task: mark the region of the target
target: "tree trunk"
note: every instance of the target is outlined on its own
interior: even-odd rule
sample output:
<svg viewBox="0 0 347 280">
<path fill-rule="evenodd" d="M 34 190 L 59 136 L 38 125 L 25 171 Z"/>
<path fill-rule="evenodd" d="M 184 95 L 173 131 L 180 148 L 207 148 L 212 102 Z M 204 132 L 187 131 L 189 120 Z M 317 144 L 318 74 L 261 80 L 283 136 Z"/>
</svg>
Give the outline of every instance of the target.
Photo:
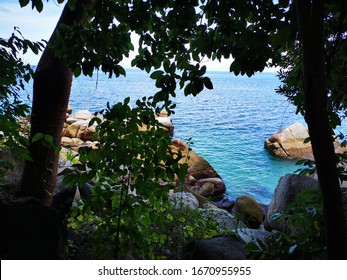
<svg viewBox="0 0 347 280">
<path fill-rule="evenodd" d="M 303 52 L 304 89 L 306 108 L 306 112 L 305 119 L 308 125 L 309 132 L 314 156 L 316 163 L 318 177 L 322 194 L 324 214 L 326 222 L 327 251 L 329 259 L 346 259 L 347 256 L 345 226 L 342 199 L 337 169 L 337 163 L 336 158 L 328 115 L 327 102 L 326 76 L 324 54 L 324 31 L 323 27 L 324 21 L 324 9 L 323 0 L 297 0 L 297 11 L 299 28 Z"/>
<path fill-rule="evenodd" d="M 56 153 L 54 148 L 48 147 L 41 141 L 32 142 L 33 137 L 38 133 L 42 133 L 53 137 L 53 144 L 59 148 L 60 145 L 63 127 L 66 116 L 70 93 L 73 73 L 63 58 L 56 57 L 55 50 L 52 46 L 56 40 L 57 35 L 57 31 L 61 25 L 83 24 L 88 18 L 90 12 L 98 0 L 78 0 L 75 10 L 70 10 L 68 4 L 66 4 L 54 31 L 42 55 L 36 70 L 34 81 L 32 110 L 31 115 L 31 121 L 30 144 L 29 148 L 33 161 L 27 161 L 25 165 L 22 177 L 20 196 L 31 196 L 37 198 L 46 206 L 50 206 L 53 192 L 55 188 L 57 176 L 59 154 Z"/>
</svg>

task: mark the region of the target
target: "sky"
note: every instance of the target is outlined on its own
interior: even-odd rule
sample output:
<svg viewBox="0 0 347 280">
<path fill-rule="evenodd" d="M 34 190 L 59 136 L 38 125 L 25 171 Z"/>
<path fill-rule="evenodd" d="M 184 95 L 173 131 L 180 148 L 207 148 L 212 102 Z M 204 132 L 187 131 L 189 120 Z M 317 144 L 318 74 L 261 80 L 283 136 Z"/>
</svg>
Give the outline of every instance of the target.
<svg viewBox="0 0 347 280">
<path fill-rule="evenodd" d="M 8 38 L 13 31 L 14 25 L 18 27 L 25 38 L 34 41 L 39 41 L 43 39 L 48 41 L 53 31 L 65 4 L 57 4 L 57 1 L 52 0 L 47 3 L 44 0 L 44 10 L 40 13 L 31 9 L 31 4 L 23 8 L 20 7 L 18 0 L 1 0 L 0 5 L 0 38 Z M 203 61 L 202 63 L 207 66 L 207 69 L 211 71 L 229 71 L 229 67 L 232 61 L 231 59 L 220 61 Z M 27 63 L 35 65 L 38 63 L 40 56 L 32 53 L 28 53 L 21 58 Z M 134 54 L 122 61 L 121 65 L 126 68 L 130 68 L 131 59 L 134 55 Z M 266 69 L 266 71 L 275 71 L 272 69 Z"/>
</svg>

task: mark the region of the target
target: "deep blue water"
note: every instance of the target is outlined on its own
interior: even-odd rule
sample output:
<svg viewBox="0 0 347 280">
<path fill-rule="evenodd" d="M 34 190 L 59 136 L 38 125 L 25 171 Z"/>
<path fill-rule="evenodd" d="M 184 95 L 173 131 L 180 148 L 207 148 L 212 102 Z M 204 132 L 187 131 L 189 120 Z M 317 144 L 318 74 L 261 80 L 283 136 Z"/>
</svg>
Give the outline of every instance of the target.
<svg viewBox="0 0 347 280">
<path fill-rule="evenodd" d="M 294 172 L 298 168 L 293 161 L 279 159 L 271 155 L 264 148 L 264 140 L 274 133 L 296 121 L 304 123 L 302 117 L 295 114 L 295 108 L 288 103 L 285 98 L 277 94 L 274 90 L 280 85 L 275 73 L 264 73 L 258 74 L 251 78 L 237 76 L 224 72 L 212 72 L 208 74 L 214 85 L 214 90 L 206 90 L 195 97 L 185 97 L 182 93 L 178 93 L 175 103 L 177 104 L 176 113 L 172 116 L 175 127 L 174 138 L 185 140 L 191 137 L 194 144 L 192 148 L 200 155 L 207 159 L 220 175 L 226 184 L 228 194 L 233 198 L 245 194 L 252 196 L 262 203 L 269 203 L 279 178 L 285 174 Z M 74 80 L 71 95 L 70 104 L 75 112 L 84 109 L 94 112 L 105 108 L 107 101 L 114 103 L 124 100 L 127 96 L 131 96 L 133 103 L 139 97 L 152 95 L 157 91 L 153 82 L 146 73 L 136 70 L 127 70 L 127 78 L 121 77 L 117 79 L 109 79 L 102 74 L 92 77 L 79 77 Z"/>
</svg>

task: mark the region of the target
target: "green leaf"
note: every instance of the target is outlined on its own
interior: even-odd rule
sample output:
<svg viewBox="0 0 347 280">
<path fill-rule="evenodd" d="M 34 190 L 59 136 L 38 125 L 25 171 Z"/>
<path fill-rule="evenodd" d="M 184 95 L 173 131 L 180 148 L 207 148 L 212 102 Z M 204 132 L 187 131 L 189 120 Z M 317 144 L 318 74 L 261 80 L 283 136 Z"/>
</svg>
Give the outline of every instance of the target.
<svg viewBox="0 0 347 280">
<path fill-rule="evenodd" d="M 38 133 L 34 135 L 32 139 L 32 143 L 39 141 L 39 140 L 43 139 L 44 135 L 43 133 Z"/>
<path fill-rule="evenodd" d="M 82 70 L 80 66 L 77 66 L 74 71 L 74 75 L 75 77 L 79 77 L 81 74 Z"/>
<path fill-rule="evenodd" d="M 30 0 L 19 0 L 20 6 L 23 7 L 27 6 L 29 4 Z"/>
<path fill-rule="evenodd" d="M 32 8 L 36 7 L 36 10 L 40 13 L 42 12 L 43 8 L 43 4 L 42 0 L 33 0 L 32 6 L 34 7 Z"/>
<path fill-rule="evenodd" d="M 163 75 L 165 73 L 161 70 L 156 70 L 158 71 L 154 71 L 150 76 L 151 79 L 157 79 Z"/>
<path fill-rule="evenodd" d="M 207 89 L 211 90 L 213 89 L 213 85 L 210 79 L 211 78 L 205 77 L 203 79 L 204 85 Z"/>
</svg>

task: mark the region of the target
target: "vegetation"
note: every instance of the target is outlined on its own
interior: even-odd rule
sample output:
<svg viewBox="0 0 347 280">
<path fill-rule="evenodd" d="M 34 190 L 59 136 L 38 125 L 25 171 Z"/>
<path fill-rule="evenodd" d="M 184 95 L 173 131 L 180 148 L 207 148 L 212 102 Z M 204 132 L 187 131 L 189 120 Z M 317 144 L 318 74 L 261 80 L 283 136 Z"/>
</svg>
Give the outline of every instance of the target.
<svg viewBox="0 0 347 280">
<path fill-rule="evenodd" d="M 29 82 L 29 80 L 33 78 L 34 72 L 29 64 L 24 64 L 18 57 L 18 53 L 26 53 L 29 49 L 36 53 L 44 47 L 44 44 L 40 42 L 34 43 L 25 39 L 17 28 L 15 28 L 13 33 L 7 40 L 0 38 L 0 54 L 1 58 L 0 63 L 0 146 L 2 149 L 6 147 L 10 148 L 12 152 L 26 159 L 30 159 L 30 155 L 26 148 L 28 143 L 26 137 L 21 133 L 22 129 L 19 123 L 17 122 L 18 118 L 25 117 L 29 112 L 29 106 L 24 103 L 19 95 L 20 90 L 24 90 L 25 82 Z M 0 161 L 0 182 L 2 182 L 4 177 L 4 171 L 12 167 L 10 161 Z"/>
<path fill-rule="evenodd" d="M 99 126 L 100 145 L 98 150 L 81 150 L 76 173 L 67 175 L 67 181 L 83 186 L 89 179 L 96 182 L 91 200 L 76 213 L 77 219 L 88 220 L 95 214 L 93 225 L 109 232 L 108 236 L 115 245 L 111 256 L 116 258 L 124 254 L 130 241 L 133 248 L 146 248 L 156 238 L 159 243 L 163 242 L 161 235 L 155 236 L 135 226 L 124 229 L 123 215 L 143 221 L 144 225 L 154 220 L 165 198 L 159 185 L 164 181 L 171 182 L 175 173 L 182 181 L 186 168 L 177 164 L 180 155 L 172 155 L 167 148 L 169 144 L 151 122 L 154 113 L 164 108 L 171 114 L 174 109 L 171 99 L 175 97 L 177 85 L 187 94 L 196 95 L 205 88 L 212 89 L 213 85 L 206 75 L 206 67 L 199 64 L 204 59 L 235 58 L 229 68 L 232 73 L 250 76 L 270 65 L 285 67 L 280 76 L 285 85 L 278 90 L 287 96 L 304 116 L 308 125 L 322 196 L 328 258 L 346 258 L 345 228 L 337 160 L 333 145 L 332 129 L 339 123 L 346 106 L 346 96 L 344 84 L 346 80 L 346 6 L 344 1 L 292 1 L 282 0 L 275 3 L 271 0 L 240 1 L 178 0 L 159 1 L 69 0 L 66 5 L 36 69 L 29 144 L 29 155 L 25 150 L 26 144 L 18 133 L 16 122 L 17 116 L 24 115 L 26 109 L 18 100 L 15 87 L 22 87 L 21 79 L 28 80 L 33 74 L 29 67 L 22 64 L 16 57 L 17 50 L 30 48 L 36 52 L 44 46 L 40 43 L 32 43 L 13 35 L 10 40 L 0 40 L 3 55 L 0 61 L 1 66 L 11 62 L 13 67 L 6 70 L 10 74 L 1 80 L 3 114 L 7 123 L 4 129 L 3 144 L 17 146 L 27 161 L 23 172 L 20 195 L 35 197 L 47 206 L 51 206 L 52 196 L 56 184 L 58 157 L 56 151 L 59 146 L 73 75 L 92 75 L 95 69 L 100 69 L 111 77 L 127 74 L 118 64 L 135 47 L 130 39 L 130 32 L 135 32 L 140 36 L 137 54 L 131 65 L 150 73 L 159 91 L 150 99 L 138 101 L 136 110 L 130 110 L 128 100 L 106 110 L 106 123 Z M 30 4 L 40 12 L 43 8 L 43 0 L 20 0 L 21 7 Z M 140 243 L 136 243 L 133 239 L 134 233 L 148 236 Z M 138 130 L 140 123 L 150 126 L 145 132 Z M 135 204 L 143 205 L 142 211 L 131 208 Z M 96 241 L 100 239 L 99 231 L 95 230 Z M 148 257 L 152 257 L 153 252 L 148 251 Z M 136 191 L 137 196 L 130 193 Z"/>
<path fill-rule="evenodd" d="M 254 259 L 292 259 L 296 260 L 300 259 L 304 260 L 313 259 L 327 259 L 326 238 L 324 228 L 326 225 L 323 218 L 322 203 L 321 193 L 316 190 L 306 189 L 299 193 L 294 202 L 288 206 L 288 214 L 277 214 L 271 218 L 285 221 L 287 228 L 287 232 L 277 232 L 265 241 L 258 240 L 256 243 L 247 243 L 246 248 L 248 253 L 248 257 Z"/>
</svg>

